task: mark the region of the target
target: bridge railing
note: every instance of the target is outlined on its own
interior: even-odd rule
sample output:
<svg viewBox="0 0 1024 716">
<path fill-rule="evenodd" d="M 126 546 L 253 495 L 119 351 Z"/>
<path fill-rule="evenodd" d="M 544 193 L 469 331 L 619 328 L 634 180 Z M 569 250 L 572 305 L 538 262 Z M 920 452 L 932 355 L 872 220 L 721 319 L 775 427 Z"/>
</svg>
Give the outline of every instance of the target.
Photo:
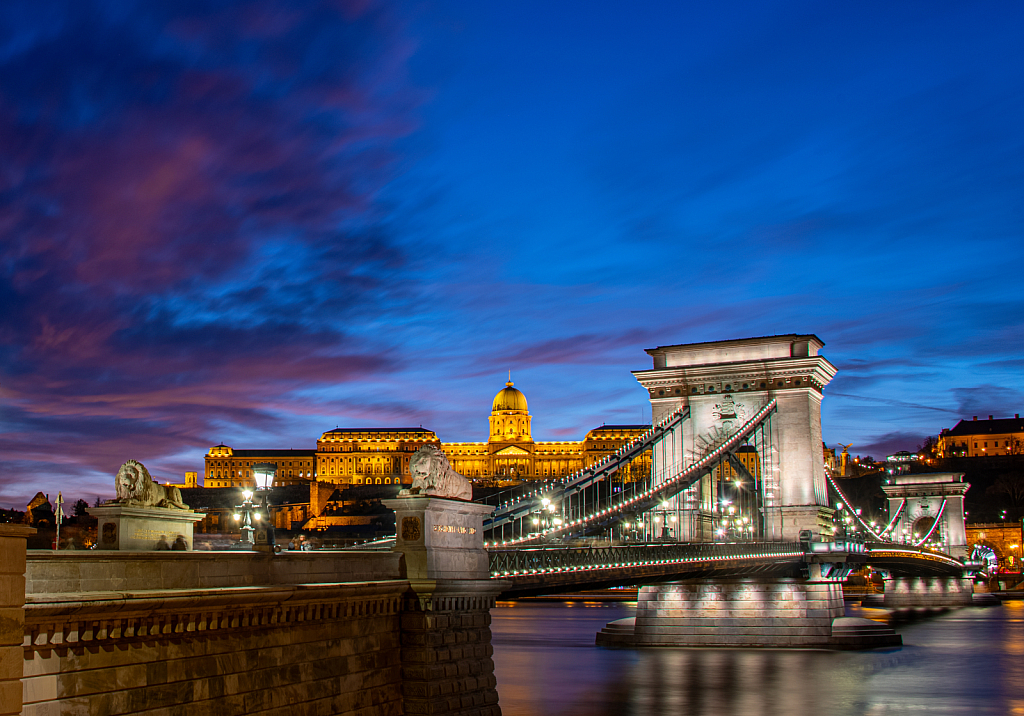
<svg viewBox="0 0 1024 716">
<path fill-rule="evenodd" d="M 545 547 L 489 550 L 489 565 L 492 576 L 496 577 L 532 574 L 622 568 L 677 563 L 705 563 L 749 559 L 759 560 L 788 559 L 804 556 L 804 551 L 799 543 L 679 543 L 621 545 L 600 547 Z"/>
</svg>

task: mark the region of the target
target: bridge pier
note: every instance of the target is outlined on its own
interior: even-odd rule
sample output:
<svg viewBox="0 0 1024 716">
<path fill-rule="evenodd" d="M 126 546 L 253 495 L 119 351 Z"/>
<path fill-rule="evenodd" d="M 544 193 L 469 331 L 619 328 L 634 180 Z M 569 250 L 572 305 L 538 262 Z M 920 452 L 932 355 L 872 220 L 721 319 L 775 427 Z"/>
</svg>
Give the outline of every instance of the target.
<svg viewBox="0 0 1024 716">
<path fill-rule="evenodd" d="M 785 648 L 828 648 L 849 649 L 900 646 L 902 639 L 886 626 L 867 620 L 846 618 L 840 582 L 816 578 L 807 579 L 758 577 L 737 578 L 695 579 L 642 587 L 639 593 L 635 620 L 622 620 L 610 624 L 597 635 L 597 645 L 638 647 L 659 646 L 682 647 Z M 820 576 L 818 565 L 810 565 L 811 573 Z"/>
<path fill-rule="evenodd" d="M 894 577 L 884 580 L 884 594 L 882 595 L 881 606 L 888 609 L 898 609 L 912 607 L 924 607 L 947 608 L 973 605 L 973 579 L 950 577 Z"/>
</svg>

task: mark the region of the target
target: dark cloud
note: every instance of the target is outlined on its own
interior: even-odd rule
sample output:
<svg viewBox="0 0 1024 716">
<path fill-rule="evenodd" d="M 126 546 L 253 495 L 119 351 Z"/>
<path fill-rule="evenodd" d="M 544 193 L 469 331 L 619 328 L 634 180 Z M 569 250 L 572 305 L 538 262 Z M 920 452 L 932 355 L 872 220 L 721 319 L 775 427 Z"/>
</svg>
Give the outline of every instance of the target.
<svg viewBox="0 0 1024 716">
<path fill-rule="evenodd" d="M 852 452 L 857 455 L 870 456 L 877 460 L 884 460 L 886 456 L 902 450 L 914 452 L 922 445 L 927 435 L 912 432 L 894 431 L 879 435 L 868 437 L 866 444 L 854 446 Z"/>
<path fill-rule="evenodd" d="M 395 368 L 385 342 L 354 339 L 345 324 L 406 299 L 411 290 L 405 249 L 382 220 L 376 195 L 395 173 L 394 142 L 412 131 L 418 96 L 404 79 L 410 47 L 397 16 L 381 5 L 363 2 L 111 2 L 11 2 L 0 8 L 0 272 L 0 390 L 11 409 L 3 413 L 5 455 L 67 450 L 78 456 L 68 475 L 109 469 L 140 443 L 151 458 L 209 443 L 214 424 L 266 425 L 282 420 L 267 413 L 267 401 L 307 386 L 335 384 Z M 23 459 L 6 463 L 3 480 L 19 480 Z"/>
<path fill-rule="evenodd" d="M 836 392 L 828 390 L 828 395 L 858 401 L 914 410 L 921 410 L 938 412 L 956 414 L 955 410 L 941 407 L 903 401 L 895 399 L 873 396 L 867 396 Z"/>
<path fill-rule="evenodd" d="M 1009 413 L 1021 412 L 1013 407 L 1024 405 L 1024 391 L 1014 387 L 984 384 L 979 386 L 955 388 L 951 391 L 956 399 L 958 408 L 958 414 L 965 419 L 972 416 L 986 416 L 991 414 L 997 417 L 1009 417 Z"/>
</svg>

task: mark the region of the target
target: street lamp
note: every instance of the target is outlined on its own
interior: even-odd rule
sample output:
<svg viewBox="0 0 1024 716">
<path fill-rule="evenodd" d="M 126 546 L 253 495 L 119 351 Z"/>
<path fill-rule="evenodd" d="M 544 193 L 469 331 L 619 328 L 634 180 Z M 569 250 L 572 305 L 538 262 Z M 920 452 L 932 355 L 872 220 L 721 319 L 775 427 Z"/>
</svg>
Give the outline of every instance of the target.
<svg viewBox="0 0 1024 716">
<path fill-rule="evenodd" d="M 253 520 L 254 512 L 258 516 L 256 509 L 251 500 L 253 492 L 249 490 L 243 490 L 242 494 L 243 498 L 242 504 L 237 506 L 233 517 L 235 521 L 241 523 L 240 530 L 240 537 L 239 541 L 235 546 L 236 549 L 242 549 L 251 550 L 254 546 L 253 533 L 254 535 Z"/>
<path fill-rule="evenodd" d="M 258 463 L 253 466 L 253 475 L 256 482 L 257 493 L 263 492 L 260 510 L 255 516 L 259 524 L 255 534 L 255 549 L 273 554 L 275 550 L 275 537 L 273 524 L 270 514 L 269 495 L 276 473 L 277 465 L 273 463 Z M 261 519 L 261 513 L 265 515 L 265 519 Z"/>
</svg>

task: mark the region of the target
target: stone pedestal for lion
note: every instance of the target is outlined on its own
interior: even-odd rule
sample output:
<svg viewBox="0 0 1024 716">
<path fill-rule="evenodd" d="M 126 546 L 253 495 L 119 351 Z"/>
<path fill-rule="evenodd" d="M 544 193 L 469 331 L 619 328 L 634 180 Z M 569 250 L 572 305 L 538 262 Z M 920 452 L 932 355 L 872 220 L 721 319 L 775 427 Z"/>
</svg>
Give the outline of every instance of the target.
<svg viewBox="0 0 1024 716">
<path fill-rule="evenodd" d="M 396 550 L 403 553 L 405 576 L 411 580 L 455 579 L 489 579 L 488 556 L 483 546 L 482 520 L 493 511 L 494 507 L 476 503 L 430 496 L 411 495 L 382 501 L 386 506 L 396 512 Z"/>
<path fill-rule="evenodd" d="M 194 523 L 202 520 L 204 516 L 188 509 L 187 505 L 183 504 L 180 492 L 177 487 L 161 485 L 153 480 L 145 466 L 134 460 L 129 460 L 121 466 L 115 479 L 116 500 L 105 502 L 101 507 L 88 508 L 88 513 L 98 519 L 97 549 L 131 551 L 176 550 L 192 550 L 193 534 Z"/>
<path fill-rule="evenodd" d="M 96 508 L 88 508 L 88 512 L 98 520 L 97 550 L 148 551 L 167 549 L 192 549 L 194 524 L 203 519 L 204 515 L 188 510 L 153 507 L 137 507 L 118 505 L 107 505 Z"/>
</svg>

